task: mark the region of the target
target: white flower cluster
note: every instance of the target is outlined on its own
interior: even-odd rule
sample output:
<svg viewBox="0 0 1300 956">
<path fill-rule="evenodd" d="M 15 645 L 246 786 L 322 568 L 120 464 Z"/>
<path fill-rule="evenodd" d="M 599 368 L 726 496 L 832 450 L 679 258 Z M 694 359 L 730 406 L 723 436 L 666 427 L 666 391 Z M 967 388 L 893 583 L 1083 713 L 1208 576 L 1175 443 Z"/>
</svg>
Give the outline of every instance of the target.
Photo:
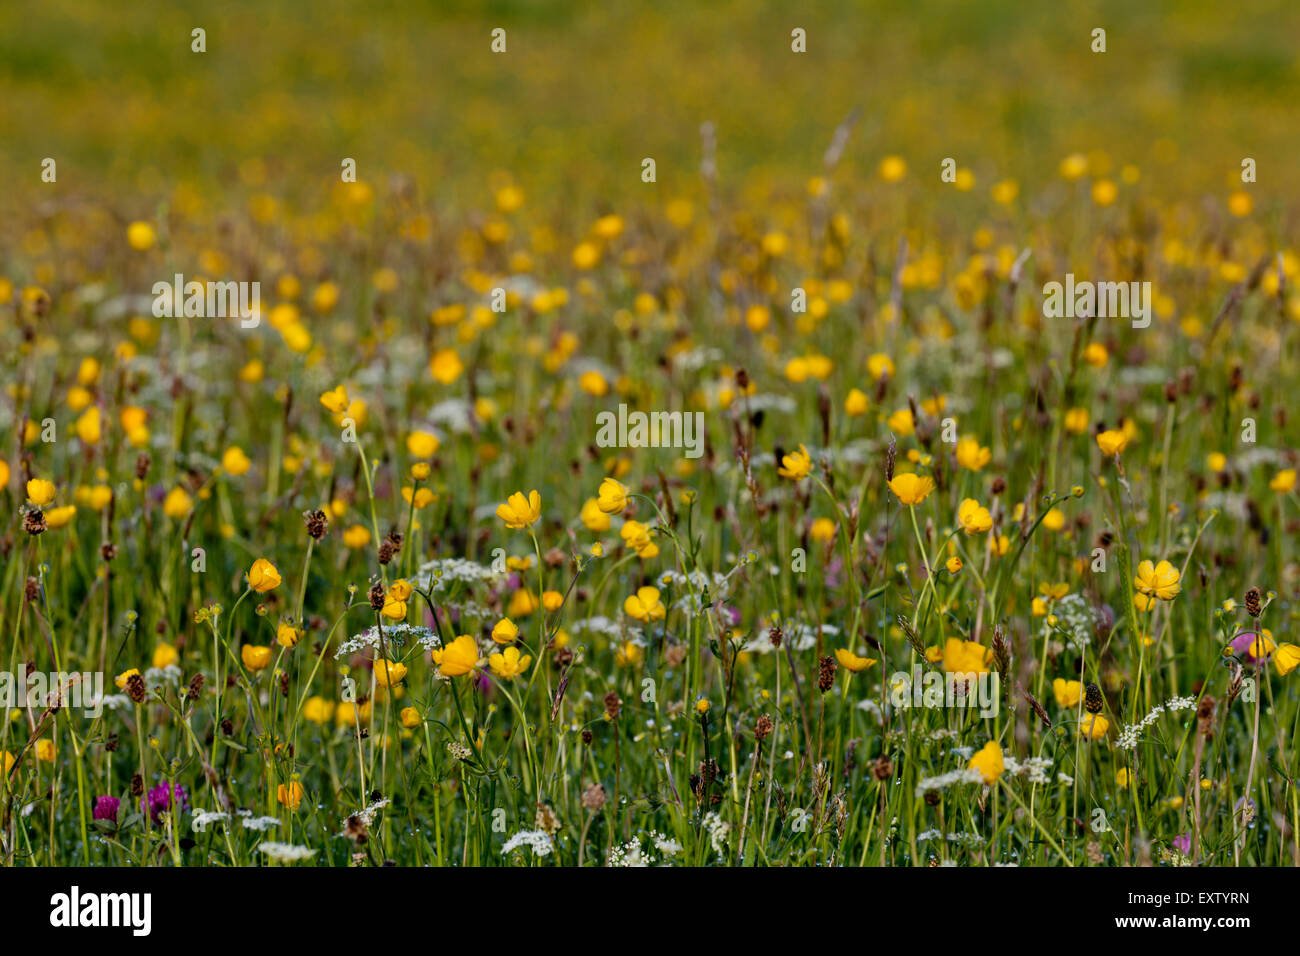
<svg viewBox="0 0 1300 956">
<path fill-rule="evenodd" d="M 426 626 L 412 625 L 405 622 L 399 622 L 383 626 L 383 640 L 388 647 L 401 647 L 409 640 L 417 641 L 427 650 L 441 645 L 436 633 Z M 380 645 L 380 632 L 378 626 L 373 626 L 341 643 L 334 656 L 337 660 L 368 649 L 378 649 Z"/>
<path fill-rule="evenodd" d="M 1134 749 L 1138 745 L 1142 731 L 1154 724 L 1165 711 L 1174 712 L 1196 706 L 1196 698 L 1173 696 L 1163 705 L 1156 705 L 1138 724 L 1126 725 L 1117 738 L 1117 746 L 1124 749 Z"/>
<path fill-rule="evenodd" d="M 217 822 L 223 822 L 229 819 L 229 814 L 223 811 L 208 811 L 201 809 L 195 809 L 192 814 L 192 827 L 195 832 L 204 832 L 210 823 Z"/>
<path fill-rule="evenodd" d="M 796 652 L 810 649 L 816 646 L 818 630 L 826 638 L 834 637 L 841 632 L 837 626 L 829 624 L 819 624 L 816 628 L 801 622 L 787 622 L 782 625 L 783 640 L 791 642 L 791 650 Z M 775 650 L 766 631 L 762 631 L 750 640 L 743 650 L 752 653 L 766 653 Z"/>
<path fill-rule="evenodd" d="M 721 853 L 725 852 L 731 824 L 722 820 L 718 811 L 712 811 L 704 817 L 703 826 L 708 831 L 713 852 Z"/>
<path fill-rule="evenodd" d="M 1015 775 L 1024 775 L 1029 782 L 1035 784 L 1046 784 L 1050 782 L 1047 772 L 1054 762 L 1051 758 L 1039 757 L 1029 757 L 1022 763 L 1012 756 L 1008 755 L 1004 757 L 1005 772 Z"/>
<path fill-rule="evenodd" d="M 522 830 L 511 836 L 502 849 L 502 854 L 508 854 L 519 848 L 526 846 L 530 847 L 536 855 L 540 857 L 549 855 L 553 849 L 552 837 L 544 830 Z"/>
<path fill-rule="evenodd" d="M 1100 614 L 1082 593 L 1072 593 L 1059 600 L 1053 609 L 1060 629 L 1065 631 L 1067 635 L 1066 643 L 1071 650 L 1080 654 L 1091 642 L 1096 633 L 1096 628 L 1101 618 Z"/>
<path fill-rule="evenodd" d="M 652 829 L 647 835 L 652 848 L 643 847 L 640 837 L 610 849 L 607 860 L 607 867 L 648 867 L 656 864 L 659 859 L 652 851 L 657 850 L 665 858 L 674 856 L 682 851 L 680 843 Z M 666 860 L 660 865 L 671 866 L 670 862 Z"/>
<path fill-rule="evenodd" d="M 102 707 L 114 711 L 125 708 L 129 709 L 132 705 L 132 702 L 128 696 L 124 694 L 113 694 L 115 695 L 102 696 L 94 698 L 90 701 L 88 706 L 93 709 Z"/>
<path fill-rule="evenodd" d="M 599 634 L 612 640 L 629 639 L 638 644 L 645 645 L 644 631 L 640 628 L 629 623 L 622 623 L 605 616 L 594 616 L 578 620 L 568 627 L 570 633 L 576 635 L 588 632 Z"/>
<path fill-rule="evenodd" d="M 292 862 L 310 858 L 317 852 L 307 847 L 268 841 L 260 844 L 257 849 L 278 862 Z"/>
<path fill-rule="evenodd" d="M 182 669 L 173 663 L 162 669 L 152 667 L 147 669 L 142 676 L 145 682 L 147 691 L 151 693 L 166 686 L 177 686 L 182 676 Z"/>
<path fill-rule="evenodd" d="M 276 816 L 259 816 L 255 817 L 251 815 L 251 811 L 243 810 L 238 812 L 242 819 L 242 824 L 245 829 L 261 832 L 279 825 L 281 821 Z"/>
<path fill-rule="evenodd" d="M 413 583 L 422 590 L 435 594 L 440 593 L 452 585 L 459 583 L 472 584 L 499 580 L 506 575 L 493 570 L 491 566 L 460 558 L 437 559 L 426 562 L 420 566 Z"/>
<path fill-rule="evenodd" d="M 984 779 L 983 775 L 979 770 L 972 768 L 962 768 L 932 777 L 923 778 L 916 784 L 915 796 L 919 798 L 932 791 L 942 791 L 953 785 L 964 783 L 982 783 Z"/>
<path fill-rule="evenodd" d="M 368 827 L 372 825 L 375 817 L 379 811 L 391 803 L 390 799 L 384 798 L 372 803 L 354 814 L 364 825 Z M 345 818 L 343 823 L 345 829 L 350 818 Z"/>
<path fill-rule="evenodd" d="M 917 835 L 918 842 L 925 842 L 929 840 L 946 840 L 950 842 L 958 843 L 970 847 L 977 847 L 983 844 L 983 837 L 977 834 L 964 832 L 958 832 L 945 834 L 937 829 L 932 829 Z"/>
</svg>

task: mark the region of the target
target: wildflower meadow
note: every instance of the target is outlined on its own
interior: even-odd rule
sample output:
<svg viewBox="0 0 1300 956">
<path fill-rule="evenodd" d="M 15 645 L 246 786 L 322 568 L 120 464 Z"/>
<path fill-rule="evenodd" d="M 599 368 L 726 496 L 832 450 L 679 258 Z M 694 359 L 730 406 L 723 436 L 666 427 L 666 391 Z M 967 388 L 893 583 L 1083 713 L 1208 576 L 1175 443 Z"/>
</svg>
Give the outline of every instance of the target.
<svg viewBox="0 0 1300 956">
<path fill-rule="evenodd" d="M 1300 179 L 1296 171 L 1298 9 L 1250 1 L 1148 13 L 1127 4 L 886 5 L 453 3 L 168 5 L 157 9 L 57 0 L 0 10 L 0 702 L 0 859 L 6 867 L 1290 867 L 1300 863 L 1299 415 L 1289 405 L 1300 376 Z"/>
</svg>

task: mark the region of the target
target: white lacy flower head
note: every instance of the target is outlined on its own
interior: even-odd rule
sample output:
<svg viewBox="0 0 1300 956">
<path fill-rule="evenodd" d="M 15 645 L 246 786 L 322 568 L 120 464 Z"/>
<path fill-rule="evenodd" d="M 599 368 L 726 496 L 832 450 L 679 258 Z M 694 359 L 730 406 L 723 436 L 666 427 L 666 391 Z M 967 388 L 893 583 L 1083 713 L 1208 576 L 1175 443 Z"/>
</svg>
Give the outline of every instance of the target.
<svg viewBox="0 0 1300 956">
<path fill-rule="evenodd" d="M 177 686 L 182 676 L 182 669 L 173 663 L 164 668 L 148 668 L 142 675 L 147 689 L 150 693 L 165 686 Z"/>
<path fill-rule="evenodd" d="M 460 558 L 430 560 L 421 565 L 413 581 L 416 587 L 434 594 L 442 593 L 453 585 L 460 583 L 470 585 L 478 583 L 503 581 L 509 572 L 496 572 L 491 566 Z"/>
<path fill-rule="evenodd" d="M 553 842 L 551 837 L 545 830 L 523 830 L 511 836 L 502 849 L 504 855 L 526 846 L 532 849 L 533 853 L 540 857 L 549 855 L 553 850 Z"/>
<path fill-rule="evenodd" d="M 413 641 L 418 643 L 427 650 L 441 645 L 436 633 L 428 627 L 401 622 L 383 625 L 382 634 L 384 643 L 389 649 L 400 648 Z M 341 643 L 333 658 L 338 660 L 366 650 L 376 649 L 380 648 L 380 629 L 375 625 Z"/>
<path fill-rule="evenodd" d="M 317 851 L 308 847 L 268 841 L 259 844 L 258 850 L 278 862 L 293 862 L 311 858 Z"/>
<path fill-rule="evenodd" d="M 1059 630 L 1047 628 L 1051 634 L 1056 635 L 1063 631 L 1066 635 L 1066 643 L 1071 650 L 1080 653 L 1090 644 L 1096 633 L 1097 624 L 1102 620 L 1100 612 L 1090 604 L 1086 596 L 1080 593 L 1070 593 L 1055 604 L 1053 610 Z"/>
<path fill-rule="evenodd" d="M 209 824 L 216 822 L 223 822 L 229 819 L 229 813 L 222 811 L 209 811 L 201 809 L 195 809 L 192 814 L 192 827 L 195 832 L 204 832 L 207 828 Z"/>
<path fill-rule="evenodd" d="M 372 825 L 377 814 L 381 810 L 391 804 L 391 799 L 384 798 L 374 802 L 347 818 L 343 819 L 342 825 L 345 832 L 352 817 L 356 817 L 363 824 L 368 827 Z"/>
<path fill-rule="evenodd" d="M 722 820 L 720 814 L 716 811 L 711 811 L 704 817 L 703 825 L 709 834 L 712 848 L 714 852 L 721 853 L 726 852 L 727 840 L 732 824 Z"/>
<path fill-rule="evenodd" d="M 814 627 L 802 622 L 787 621 L 782 624 L 783 641 L 789 641 L 792 652 L 805 651 L 816 646 L 819 630 L 824 639 L 834 637 L 840 633 L 840 629 L 834 625 L 821 623 Z M 762 630 L 747 643 L 743 650 L 750 653 L 767 653 L 776 649 L 771 642 L 768 631 Z M 774 622 L 780 619 L 775 613 L 765 619 Z"/>
<path fill-rule="evenodd" d="M 944 790 L 953 785 L 964 783 L 984 783 L 984 776 L 980 770 L 972 768 L 961 768 L 936 776 L 924 778 L 918 781 L 915 790 L 915 796 L 919 798 L 932 791 L 938 792 Z"/>
<path fill-rule="evenodd" d="M 245 815 L 241 822 L 244 828 L 261 832 L 279 825 L 280 821 L 277 817 L 271 816 L 262 816 L 254 817 Z"/>
</svg>

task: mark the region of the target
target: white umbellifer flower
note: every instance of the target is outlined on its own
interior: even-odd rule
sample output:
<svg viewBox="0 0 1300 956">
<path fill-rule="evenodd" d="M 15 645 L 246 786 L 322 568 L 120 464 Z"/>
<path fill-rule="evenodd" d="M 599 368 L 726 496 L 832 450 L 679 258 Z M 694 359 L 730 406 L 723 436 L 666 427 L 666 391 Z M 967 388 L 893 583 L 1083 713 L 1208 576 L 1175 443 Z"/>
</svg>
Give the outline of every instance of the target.
<svg viewBox="0 0 1300 956">
<path fill-rule="evenodd" d="M 682 847 L 678 842 L 655 831 L 651 830 L 649 834 L 651 840 L 657 849 L 666 856 L 673 856 L 682 851 Z"/>
<path fill-rule="evenodd" d="M 217 822 L 223 822 L 229 819 L 229 814 L 222 811 L 208 811 L 201 809 L 194 809 L 192 816 L 192 827 L 194 831 L 199 832 L 205 831 L 210 823 Z"/>
<path fill-rule="evenodd" d="M 1163 705 L 1157 705 L 1137 724 L 1126 725 L 1117 737 L 1117 746 L 1123 749 L 1134 749 L 1138 745 L 1142 731 L 1155 724 L 1159 717 L 1167 711 L 1172 712 L 1184 709 L 1189 709 L 1196 706 L 1196 698 L 1173 696 Z"/>
<path fill-rule="evenodd" d="M 390 648 L 403 646 L 409 641 L 416 641 L 426 648 L 441 646 L 435 633 L 428 627 L 400 622 L 383 625 L 383 642 Z M 373 626 L 341 643 L 334 656 L 337 660 L 368 649 L 378 649 L 380 645 L 380 631 L 378 626 Z"/>
<path fill-rule="evenodd" d="M 514 834 L 505 844 L 502 849 L 502 854 L 507 854 L 526 845 L 533 850 L 534 854 L 540 857 L 549 855 L 553 849 L 552 837 L 545 830 L 526 830 Z"/>
<path fill-rule="evenodd" d="M 981 783 L 985 780 L 982 772 L 973 768 L 962 768 L 936 776 L 921 779 L 916 785 L 915 796 L 919 798 L 931 791 L 941 791 L 953 785 L 961 783 Z"/>
<path fill-rule="evenodd" d="M 711 844 L 714 852 L 721 853 L 725 851 L 731 824 L 722 820 L 719 813 L 713 810 L 704 817 L 703 826 L 709 833 Z"/>
<path fill-rule="evenodd" d="M 647 867 L 653 864 L 654 856 L 643 851 L 639 840 L 634 840 L 625 844 L 611 848 L 607 860 L 607 867 Z"/>
<path fill-rule="evenodd" d="M 293 862 L 311 858 L 317 851 L 308 847 L 268 841 L 259 844 L 258 850 L 277 862 Z"/>
<path fill-rule="evenodd" d="M 357 818 L 367 827 L 372 825 L 375 817 L 381 809 L 391 804 L 391 799 L 384 798 L 373 803 L 353 814 Z M 345 830 L 348 824 L 350 817 L 344 819 L 343 824 Z"/>
<path fill-rule="evenodd" d="M 267 816 L 253 817 L 249 816 L 244 818 L 241 822 L 245 829 L 254 830 L 261 832 L 265 830 L 279 825 L 280 821 L 277 817 L 271 816 Z"/>
<path fill-rule="evenodd" d="M 469 585 L 477 583 L 503 580 L 508 573 L 494 571 L 491 566 L 460 558 L 430 560 L 421 565 L 413 581 L 419 589 L 428 591 L 433 594 L 439 594 L 455 584 L 462 583 Z M 490 512 L 495 513 L 494 506 Z"/>
<path fill-rule="evenodd" d="M 101 696 L 92 699 L 88 705 L 91 709 L 104 708 L 114 711 L 125 708 L 129 709 L 132 705 L 130 698 L 124 694 L 113 694 L 115 695 Z"/>
<path fill-rule="evenodd" d="M 142 675 L 146 685 L 146 689 L 151 692 L 165 686 L 177 686 L 182 676 L 181 668 L 173 663 L 161 669 L 152 667 L 148 668 Z"/>
</svg>

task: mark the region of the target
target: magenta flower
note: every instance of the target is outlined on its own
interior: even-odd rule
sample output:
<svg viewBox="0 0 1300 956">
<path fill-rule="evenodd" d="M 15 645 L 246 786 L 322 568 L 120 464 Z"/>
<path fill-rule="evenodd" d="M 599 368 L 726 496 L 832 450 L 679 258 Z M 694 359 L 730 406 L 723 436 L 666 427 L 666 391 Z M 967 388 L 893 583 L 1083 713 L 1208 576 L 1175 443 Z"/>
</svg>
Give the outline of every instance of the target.
<svg viewBox="0 0 1300 956">
<path fill-rule="evenodd" d="M 168 783 L 162 783 L 153 788 L 145 795 L 141 796 L 141 810 L 148 813 L 152 822 L 158 823 L 162 813 L 173 809 L 172 801 L 173 795 L 176 803 L 181 811 L 189 808 L 188 798 L 184 787 L 176 783 L 170 793 Z"/>
<path fill-rule="evenodd" d="M 97 820 L 104 820 L 115 821 L 119 810 L 120 800 L 116 797 L 104 795 L 94 798 L 92 808 L 92 819 Z"/>
</svg>

